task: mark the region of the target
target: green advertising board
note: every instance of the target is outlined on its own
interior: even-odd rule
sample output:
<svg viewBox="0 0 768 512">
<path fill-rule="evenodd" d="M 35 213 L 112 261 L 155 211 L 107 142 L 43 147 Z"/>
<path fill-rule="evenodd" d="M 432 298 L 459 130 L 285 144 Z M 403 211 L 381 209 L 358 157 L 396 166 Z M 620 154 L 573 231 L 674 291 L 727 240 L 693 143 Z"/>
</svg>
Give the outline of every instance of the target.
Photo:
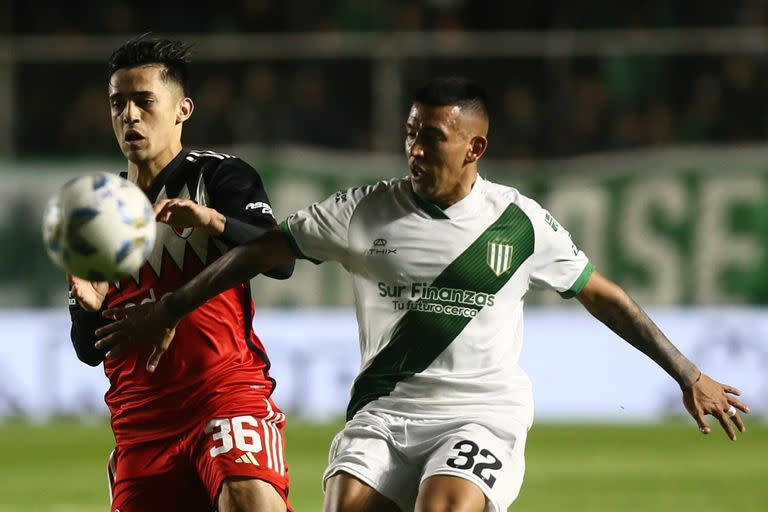
<svg viewBox="0 0 768 512">
<path fill-rule="evenodd" d="M 768 260 L 768 164 L 762 165 L 763 148 L 748 150 L 694 150 L 628 154 L 522 165 L 493 162 L 481 166 L 481 173 L 493 181 L 515 187 L 548 209 L 602 272 L 623 286 L 643 305 L 709 305 L 768 302 L 768 292 L 763 292 L 763 266 Z M 38 163 L 6 164 L 0 199 L 0 234 L 3 260 L 0 270 L 0 289 L 13 292 L 19 300 L 4 298 L 0 306 L 47 306 L 59 303 L 60 274 L 46 262 L 39 240 L 39 216 L 47 196 L 73 174 L 97 169 L 120 170 L 121 161 L 113 162 Z M 278 153 L 238 152 L 261 171 L 278 220 L 295 210 L 330 195 L 340 189 L 405 174 L 404 164 L 399 157 L 354 156 L 293 150 Z M 278 282 L 257 276 L 253 289 L 257 305 L 263 307 L 301 306 L 306 307 L 349 306 L 353 301 L 348 277 L 338 265 L 300 262 L 292 279 Z M 556 293 L 532 293 L 531 303 L 564 304 Z"/>
</svg>

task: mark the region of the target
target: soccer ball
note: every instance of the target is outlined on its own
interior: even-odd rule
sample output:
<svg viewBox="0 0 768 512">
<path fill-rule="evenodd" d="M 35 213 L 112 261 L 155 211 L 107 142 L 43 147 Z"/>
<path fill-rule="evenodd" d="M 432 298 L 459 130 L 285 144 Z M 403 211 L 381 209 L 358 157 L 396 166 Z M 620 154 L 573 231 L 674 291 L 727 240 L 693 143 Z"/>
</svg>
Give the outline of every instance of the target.
<svg viewBox="0 0 768 512">
<path fill-rule="evenodd" d="M 148 258 L 154 246 L 156 235 L 156 223 L 151 203 L 143 192 L 134 184 L 116 174 L 104 173 L 90 173 L 76 178 L 64 184 L 60 190 L 50 198 L 43 215 L 42 226 L 43 241 L 49 257 L 55 264 L 74 276 L 93 281 L 117 281 L 139 269 Z"/>
</svg>

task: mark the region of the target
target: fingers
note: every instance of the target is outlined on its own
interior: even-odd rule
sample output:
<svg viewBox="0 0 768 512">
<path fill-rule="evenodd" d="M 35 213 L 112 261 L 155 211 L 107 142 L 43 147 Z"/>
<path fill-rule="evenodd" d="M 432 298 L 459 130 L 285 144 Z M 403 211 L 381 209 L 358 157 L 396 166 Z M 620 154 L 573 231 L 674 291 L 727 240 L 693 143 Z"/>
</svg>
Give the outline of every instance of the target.
<svg viewBox="0 0 768 512">
<path fill-rule="evenodd" d="M 739 400 L 735 398 L 731 397 L 728 398 L 728 403 L 744 413 L 749 414 L 750 410 L 748 406 Z"/>
<path fill-rule="evenodd" d="M 99 328 L 95 332 L 96 336 L 100 338 L 95 344 L 95 348 L 102 350 L 106 350 L 105 358 L 121 357 L 130 347 L 131 343 L 131 339 L 123 329 L 128 324 L 129 318 L 123 318 Z"/>
<path fill-rule="evenodd" d="M 732 441 L 736 441 L 736 435 L 731 422 L 729 421 L 730 419 L 726 413 L 722 411 L 718 411 L 712 414 L 715 416 L 728 436 Z"/>
<path fill-rule="evenodd" d="M 167 199 L 163 199 L 153 204 L 153 210 L 156 217 L 166 206 L 171 200 Z"/>
<path fill-rule="evenodd" d="M 729 409 L 733 414 L 726 412 L 730 419 L 736 426 L 740 432 L 746 432 L 746 427 L 743 420 L 736 410 L 737 409 L 747 415 L 750 411 L 748 406 L 737 399 L 729 397 L 728 402 L 730 405 Z M 731 407 L 736 408 L 731 410 Z"/>
<path fill-rule="evenodd" d="M 711 429 L 706 421 L 702 410 L 697 408 L 697 409 L 692 415 L 699 428 L 700 432 L 704 434 L 709 434 L 711 431 Z"/>
<path fill-rule="evenodd" d="M 167 349 L 164 347 L 155 347 L 149 358 L 147 363 L 146 368 L 149 373 L 153 373 L 156 369 L 160 359 Z"/>
<path fill-rule="evenodd" d="M 122 318 L 124 319 L 117 320 L 111 323 L 96 329 L 95 335 L 100 338 L 94 346 L 98 349 L 109 349 L 114 342 L 115 338 L 113 335 L 120 332 L 125 327 L 128 322 L 128 318 Z"/>
<path fill-rule="evenodd" d="M 154 211 L 156 220 L 159 222 L 169 223 L 170 220 L 173 213 L 174 205 L 177 204 L 174 200 L 164 199 L 153 206 Z"/>
<path fill-rule="evenodd" d="M 97 348 L 106 348 L 108 349 L 105 355 L 105 359 L 117 358 L 122 356 L 128 352 L 132 345 L 131 340 L 126 334 L 121 332 L 122 333 L 115 333 L 102 338 L 97 344 Z M 98 346 L 100 342 L 102 346 Z"/>
<path fill-rule="evenodd" d="M 105 318 L 112 319 L 113 323 L 107 325 L 113 325 L 116 321 L 132 319 L 137 317 L 146 315 L 148 309 L 153 308 L 153 303 L 146 303 L 136 306 L 124 308 L 119 307 L 111 308 L 102 311 L 102 316 Z"/>
<path fill-rule="evenodd" d="M 739 432 L 746 432 L 746 427 L 743 418 L 738 414 L 737 410 L 748 415 L 750 411 L 749 407 L 734 396 L 728 396 L 731 395 L 741 396 L 741 391 L 738 389 L 729 385 L 721 384 L 723 392 L 726 396 L 728 407 L 725 411 L 719 411 L 718 419 L 731 440 L 736 440 L 736 436 L 732 426 L 735 425 Z"/>
<path fill-rule="evenodd" d="M 197 207 L 199 206 L 194 201 L 187 199 L 179 199 L 175 198 L 161 200 L 153 206 L 156 221 L 180 228 L 202 226 L 201 212 Z"/>
<path fill-rule="evenodd" d="M 746 431 L 746 427 L 744 423 L 742 418 L 737 414 L 731 418 L 732 421 L 736 426 L 740 432 L 744 432 Z"/>
<path fill-rule="evenodd" d="M 153 350 L 146 364 L 147 371 L 151 373 L 155 371 L 161 357 L 167 350 L 175 334 L 175 328 L 158 328 L 153 316 L 156 303 L 148 303 L 126 309 L 118 308 L 113 308 L 103 311 L 103 316 L 114 319 L 114 321 L 95 330 L 95 334 L 99 338 L 95 345 L 96 349 L 106 350 L 105 357 L 109 359 L 120 357 L 142 346 L 152 346 Z"/>
<path fill-rule="evenodd" d="M 120 330 L 125 327 L 132 315 L 126 310 L 125 311 L 117 309 L 109 309 L 102 312 L 102 316 L 113 320 L 112 322 L 96 329 L 95 333 L 97 337 L 102 337 L 106 335 Z"/>
<path fill-rule="evenodd" d="M 173 215 L 192 201 L 173 198 L 175 199 L 164 199 L 154 204 L 153 209 L 157 221 L 171 224 L 171 219 Z"/>
<path fill-rule="evenodd" d="M 106 318 L 116 319 L 123 319 L 129 317 L 133 314 L 131 310 L 135 308 L 124 308 L 118 307 L 116 308 L 111 308 L 107 309 L 102 312 L 102 316 Z"/>
<path fill-rule="evenodd" d="M 700 380 L 688 390 L 684 390 L 683 400 L 687 410 L 694 418 L 702 433 L 708 433 L 712 431 L 705 424 L 704 416 L 708 414 L 716 418 L 720 425 L 731 440 L 736 440 L 736 429 L 742 433 L 746 430 L 744 421 L 738 412 L 749 414 L 749 407 L 737 398 L 742 393 L 738 389 L 728 385 L 720 383 L 703 374 Z"/>
<path fill-rule="evenodd" d="M 78 281 L 73 280 L 70 283 L 71 286 L 70 289 L 75 299 L 79 301 L 79 302 L 83 302 L 84 298 L 82 287 Z"/>
<path fill-rule="evenodd" d="M 741 432 L 746 432 L 746 427 L 743 420 L 736 410 L 738 409 L 747 414 L 749 410 L 747 406 L 734 398 L 729 398 L 728 403 L 728 407 L 724 409 L 717 409 L 709 413 L 717 419 L 721 426 L 728 436 L 730 440 L 735 441 L 737 438 L 734 426 Z"/>
<path fill-rule="evenodd" d="M 98 337 L 103 337 L 123 330 L 127 330 L 135 328 L 134 323 L 134 317 L 140 316 L 145 314 L 147 309 L 153 305 L 144 303 L 143 305 L 127 308 L 111 308 L 103 311 L 102 316 L 113 320 L 112 322 L 96 329 L 94 334 Z M 95 344 L 97 348 L 106 348 L 101 340 Z"/>
</svg>

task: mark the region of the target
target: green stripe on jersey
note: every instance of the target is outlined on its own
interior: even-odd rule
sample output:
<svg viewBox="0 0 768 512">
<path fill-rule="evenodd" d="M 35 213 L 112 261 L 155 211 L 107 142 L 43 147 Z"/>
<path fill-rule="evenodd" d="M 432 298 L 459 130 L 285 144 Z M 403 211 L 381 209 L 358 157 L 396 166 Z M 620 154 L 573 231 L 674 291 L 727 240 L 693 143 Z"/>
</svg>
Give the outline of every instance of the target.
<svg viewBox="0 0 768 512">
<path fill-rule="evenodd" d="M 440 219 L 449 219 L 449 216 L 445 212 L 445 211 L 438 206 L 424 199 L 419 196 L 414 192 L 412 192 L 416 202 L 430 217 L 437 220 Z"/>
<path fill-rule="evenodd" d="M 436 313 L 409 309 L 394 328 L 391 340 L 356 379 L 347 411 L 347 420 L 367 404 L 390 393 L 398 382 L 424 370 L 448 347 L 471 321 L 469 317 Z M 517 205 L 511 204 L 493 224 L 485 231 L 435 279 L 431 286 L 438 288 L 448 288 L 495 294 L 503 287 L 534 250 L 534 229 L 529 219 Z"/>
</svg>

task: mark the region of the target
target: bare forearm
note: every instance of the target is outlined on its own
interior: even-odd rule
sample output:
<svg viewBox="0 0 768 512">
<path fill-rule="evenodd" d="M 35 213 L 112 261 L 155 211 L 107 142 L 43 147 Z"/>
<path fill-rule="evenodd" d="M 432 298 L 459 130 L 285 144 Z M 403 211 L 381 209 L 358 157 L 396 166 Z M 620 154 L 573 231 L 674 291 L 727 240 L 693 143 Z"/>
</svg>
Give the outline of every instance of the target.
<svg viewBox="0 0 768 512">
<path fill-rule="evenodd" d="M 166 305 L 170 313 L 177 318 L 182 317 L 216 295 L 238 284 L 246 281 L 258 273 L 253 271 L 244 261 L 246 257 L 246 247 L 238 247 L 228 252 L 192 280 L 165 298 Z"/>
<path fill-rule="evenodd" d="M 700 373 L 699 369 L 675 347 L 639 305 L 620 288 L 616 285 L 609 295 L 582 301 L 592 315 L 602 322 L 618 335 L 645 354 L 659 365 L 683 387 L 689 386 L 695 382 Z"/>
<path fill-rule="evenodd" d="M 186 284 L 164 298 L 164 302 L 170 314 L 176 318 L 180 318 L 216 295 L 237 285 L 246 282 L 256 275 L 293 260 L 293 255 L 276 229 L 267 233 L 254 243 L 237 247 L 230 250 Z"/>
</svg>

